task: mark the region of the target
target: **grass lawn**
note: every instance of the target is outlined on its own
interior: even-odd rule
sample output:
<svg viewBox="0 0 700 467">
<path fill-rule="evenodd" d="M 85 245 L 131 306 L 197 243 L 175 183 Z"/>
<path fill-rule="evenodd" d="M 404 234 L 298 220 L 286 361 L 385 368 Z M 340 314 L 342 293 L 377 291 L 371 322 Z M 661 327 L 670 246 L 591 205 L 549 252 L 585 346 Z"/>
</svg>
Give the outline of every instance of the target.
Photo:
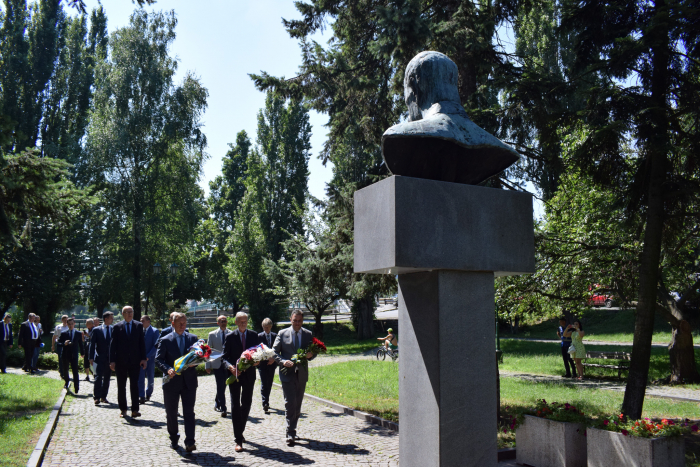
<svg viewBox="0 0 700 467">
<path fill-rule="evenodd" d="M 379 347 L 379 343 L 376 339 L 358 340 L 352 323 L 346 322 L 324 322 L 324 338 L 322 339 L 326 345 L 328 350 L 328 354 L 336 354 L 334 355 L 360 353 Z M 217 328 L 210 327 L 208 328 L 192 328 L 188 331 L 206 340 L 209 333 Z M 312 331 L 312 324 L 305 323 L 304 327 Z M 287 327 L 287 325 L 277 327 L 276 332 Z M 378 333 L 376 337 L 382 337 Z"/>
<path fill-rule="evenodd" d="M 369 359 L 339 363 L 312 368 L 306 391 L 310 394 L 334 401 L 344 405 L 396 421 L 399 419 L 398 406 L 398 364 L 392 362 Z M 594 413 L 601 412 L 614 414 L 619 413 L 624 393 L 597 389 L 582 388 L 574 383 L 535 383 L 504 377 L 501 380 L 501 405 L 509 411 L 513 412 L 534 406 L 536 401 L 543 398 L 549 401 L 568 402 L 581 407 L 585 412 Z M 644 408 L 644 417 L 661 418 L 666 417 L 700 419 L 700 404 L 688 402 L 679 402 L 658 398 L 646 398 Z"/>
<path fill-rule="evenodd" d="M 498 366 L 501 370 L 548 375 L 561 375 L 565 372 L 561 356 L 559 343 L 545 343 L 522 340 L 501 340 L 501 349 L 504 353 L 504 362 Z M 664 378 L 670 374 L 670 368 L 668 350 L 663 347 L 653 347 L 651 356 L 649 377 L 650 381 Z M 584 337 L 584 343 L 586 350 L 606 351 L 622 351 L 631 352 L 632 346 L 617 346 L 595 345 L 586 344 L 586 340 Z M 587 377 L 610 377 L 617 378 L 617 370 L 598 368 L 587 368 Z M 696 360 L 700 362 L 700 349 L 695 349 Z"/>
<path fill-rule="evenodd" d="M 59 380 L 37 377 L 31 377 L 31 391 L 27 391 L 30 376 L 21 375 L 1 374 L 0 379 L 0 466 L 25 466 L 46 423 L 52 407 L 56 403 L 64 383 Z"/>
<path fill-rule="evenodd" d="M 602 308 L 600 309 L 592 309 L 584 313 L 582 317 L 583 325 L 586 332 L 586 339 L 613 342 L 632 342 L 634 329 L 635 315 L 635 310 L 610 310 Z M 521 325 L 520 332 L 512 337 L 524 337 L 543 339 L 557 339 L 556 332 L 558 325 L 558 319 L 554 318 L 534 325 Z M 671 338 L 671 326 L 665 321 L 656 316 L 653 337 L 653 343 L 669 343 Z M 696 329 L 692 332 L 696 342 L 700 335 L 700 330 Z M 511 337 L 511 335 L 504 332 L 501 337 Z"/>
</svg>

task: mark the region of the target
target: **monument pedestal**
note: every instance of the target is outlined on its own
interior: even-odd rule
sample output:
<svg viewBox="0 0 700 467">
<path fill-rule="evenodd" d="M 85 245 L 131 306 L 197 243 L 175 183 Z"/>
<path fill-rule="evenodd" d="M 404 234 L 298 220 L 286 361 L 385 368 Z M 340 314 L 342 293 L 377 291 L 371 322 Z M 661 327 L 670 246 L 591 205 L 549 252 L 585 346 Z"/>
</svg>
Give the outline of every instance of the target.
<svg viewBox="0 0 700 467">
<path fill-rule="evenodd" d="M 474 186 L 405 177 L 393 176 L 355 193 L 355 272 L 398 274 L 399 288 L 399 336 L 401 355 L 399 360 L 400 460 L 402 466 L 495 466 L 497 462 L 497 409 L 494 314 L 494 276 L 534 273 L 534 235 L 531 197 L 527 194 Z"/>
</svg>

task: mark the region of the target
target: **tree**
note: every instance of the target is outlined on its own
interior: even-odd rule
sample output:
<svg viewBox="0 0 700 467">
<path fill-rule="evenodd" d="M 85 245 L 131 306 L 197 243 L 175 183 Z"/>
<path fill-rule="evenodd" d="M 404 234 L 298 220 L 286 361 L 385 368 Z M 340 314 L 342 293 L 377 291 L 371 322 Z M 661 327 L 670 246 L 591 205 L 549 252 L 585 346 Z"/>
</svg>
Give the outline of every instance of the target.
<svg viewBox="0 0 700 467">
<path fill-rule="evenodd" d="M 323 326 L 322 317 L 335 302 L 346 295 L 346 288 L 349 283 L 348 272 L 341 255 L 334 255 L 330 227 L 322 218 L 323 213 L 320 209 L 309 210 L 305 217 L 305 234 L 296 236 L 283 242 L 283 257 L 278 264 L 270 261 L 273 276 L 281 286 L 281 294 L 304 304 L 315 318 L 314 333 L 319 339 L 323 339 Z M 319 208 L 323 208 L 323 203 L 318 202 Z"/>
<path fill-rule="evenodd" d="M 169 46 L 175 38 L 175 12 L 149 14 L 137 9 L 131 16 L 129 26 L 117 30 L 110 36 L 108 57 L 97 65 L 94 104 L 88 128 L 86 170 L 89 181 L 105 188 L 105 210 L 111 218 L 105 221 L 120 232 L 123 246 L 129 251 L 130 257 L 126 264 L 130 271 L 130 298 L 137 320 L 141 313 L 141 293 L 144 289 L 143 267 L 153 264 L 154 245 L 158 244 L 176 252 L 191 243 L 201 193 L 197 181 L 205 155 L 206 138 L 200 130 L 200 117 L 206 106 L 207 91 L 193 75 L 187 74 L 179 86 L 173 84 L 177 61 L 169 55 Z"/>
<path fill-rule="evenodd" d="M 693 209 L 700 193 L 697 177 L 699 164 L 697 132 L 692 122 L 697 122 L 700 94 L 698 48 L 700 10 L 692 1 L 679 0 L 658 2 L 586 1 L 566 5 L 561 27 L 575 38 L 573 72 L 579 76 L 598 76 L 597 84 L 587 90 L 585 110 L 579 114 L 579 123 L 588 130 L 586 140 L 578 146 L 573 159 L 574 165 L 590 174 L 596 182 L 620 192 L 629 213 L 640 209 L 644 221 L 642 244 L 639 260 L 638 298 L 632 358 L 622 411 L 633 419 L 641 417 L 648 374 L 654 318 L 657 308 L 665 230 L 674 218 L 698 216 Z M 628 161 L 622 148 L 634 138 L 637 158 Z M 626 80 L 635 84 L 625 86 Z"/>
</svg>

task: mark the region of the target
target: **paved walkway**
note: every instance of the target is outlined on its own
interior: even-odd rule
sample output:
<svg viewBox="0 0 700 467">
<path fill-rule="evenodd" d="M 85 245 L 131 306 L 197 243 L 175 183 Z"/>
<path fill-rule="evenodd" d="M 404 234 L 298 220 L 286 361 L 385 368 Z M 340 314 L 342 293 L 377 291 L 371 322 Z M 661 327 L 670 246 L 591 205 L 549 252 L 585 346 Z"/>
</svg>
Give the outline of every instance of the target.
<svg viewBox="0 0 700 467">
<path fill-rule="evenodd" d="M 584 342 L 585 345 L 599 345 L 622 346 L 632 347 L 632 342 L 622 342 L 606 341 L 590 340 L 586 339 Z M 504 337 L 500 337 L 501 340 L 518 340 L 534 342 L 560 344 L 560 340 L 556 339 L 540 339 L 534 338 Z M 668 347 L 671 343 L 652 343 L 652 347 Z M 700 343 L 694 345 L 694 347 L 700 348 Z"/>
<path fill-rule="evenodd" d="M 325 466 L 398 466 L 398 434 L 388 430 L 339 413 L 325 406 L 308 401 L 303 402 L 303 415 L 298 428 L 300 439 L 295 447 L 289 448 L 284 440 L 285 426 L 282 392 L 277 388 L 272 389 L 271 414 L 266 416 L 261 409 L 258 383 L 246 432 L 246 452 L 235 453 L 230 415 L 226 420 L 213 410 L 215 387 L 214 376 L 199 377 L 197 404 L 195 408 L 197 420 L 196 435 L 197 451 L 188 457 L 183 449 L 176 451 L 170 450 L 161 388 L 158 384 L 150 402 L 141 408 L 142 417 L 138 419 L 120 418 L 116 400 L 116 382 L 113 377 L 109 398 L 112 404 L 95 407 L 91 397 L 92 383 L 81 381 L 79 395 L 68 395 L 44 461 L 43 466 L 59 466 L 79 464 L 90 460 L 91 466 L 133 466 L 190 465 L 213 466 L 226 465 L 249 466 L 314 465 Z M 181 422 L 181 447 L 184 437 L 184 427 Z"/>
</svg>

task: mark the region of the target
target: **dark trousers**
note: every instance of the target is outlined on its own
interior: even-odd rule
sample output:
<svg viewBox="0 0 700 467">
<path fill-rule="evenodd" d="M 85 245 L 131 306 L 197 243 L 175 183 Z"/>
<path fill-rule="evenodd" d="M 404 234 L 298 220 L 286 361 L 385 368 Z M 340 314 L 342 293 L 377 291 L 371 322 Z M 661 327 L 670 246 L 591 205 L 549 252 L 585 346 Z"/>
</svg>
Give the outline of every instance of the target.
<svg viewBox="0 0 700 467">
<path fill-rule="evenodd" d="M 260 378 L 261 382 L 261 398 L 263 407 L 269 407 L 270 399 L 270 394 L 275 373 L 276 365 L 267 365 L 264 361 L 258 368 Z"/>
<path fill-rule="evenodd" d="M 2 373 L 6 373 L 6 363 L 7 351 L 8 349 L 6 344 L 5 341 L 0 341 L 0 370 Z"/>
<path fill-rule="evenodd" d="M 71 369 L 72 371 L 73 380 L 75 392 L 77 393 L 79 389 L 79 374 L 80 370 L 79 365 L 79 359 L 78 355 L 74 355 L 69 351 L 65 352 L 64 365 L 64 369 L 63 378 L 65 382 L 66 388 L 70 382 L 69 374 Z"/>
<path fill-rule="evenodd" d="M 223 411 L 227 411 L 226 396 L 226 381 L 230 373 L 222 364 L 219 368 L 214 370 L 214 374 L 216 383 L 216 388 L 215 407 L 220 409 Z"/>
<path fill-rule="evenodd" d="M 127 411 L 126 384 L 127 378 L 129 379 L 129 383 L 131 403 L 131 410 L 138 413 L 139 407 L 139 390 L 138 386 L 139 380 L 140 367 L 138 363 L 121 364 L 117 363 L 115 367 L 118 389 L 118 404 L 121 411 Z"/>
<path fill-rule="evenodd" d="M 296 436 L 296 429 L 301 413 L 301 409 L 305 390 L 306 382 L 300 382 L 298 378 L 298 374 L 295 373 L 292 377 L 291 381 L 281 383 L 285 402 L 285 414 L 287 430 L 287 438 Z"/>
<path fill-rule="evenodd" d="M 23 369 L 33 370 L 32 363 L 34 352 L 35 347 L 33 339 L 32 341 L 29 341 L 29 344 L 23 346 L 24 354 L 24 364 Z"/>
<path fill-rule="evenodd" d="M 185 429 L 185 446 L 191 446 L 195 444 L 195 414 L 194 409 L 196 398 L 196 388 L 188 388 L 183 385 L 179 390 L 170 388 L 166 384 L 163 388 L 164 405 L 166 412 L 167 429 L 171 441 L 176 443 L 179 439 L 178 422 L 178 408 L 180 400 L 182 400 L 184 425 Z"/>
<path fill-rule="evenodd" d="M 255 380 L 251 378 L 241 382 L 234 382 L 229 386 L 232 406 L 231 411 L 232 420 L 234 435 L 234 439 L 237 444 L 245 443 L 244 433 L 252 403 Z"/>
<path fill-rule="evenodd" d="M 64 363 L 62 355 L 63 351 L 63 346 L 58 346 L 57 344 L 56 348 L 56 352 L 58 356 L 59 370 L 59 374 L 63 379 L 64 377 Z"/>
<path fill-rule="evenodd" d="M 109 391 L 111 375 L 111 370 L 108 364 L 106 363 L 103 364 L 97 363 L 96 370 L 93 394 L 93 399 L 106 399 Z"/>
<path fill-rule="evenodd" d="M 575 377 L 577 376 L 576 366 L 568 351 L 570 344 L 569 342 L 565 342 L 561 347 L 561 351 L 566 373 L 567 376 L 572 375 Z"/>
</svg>

